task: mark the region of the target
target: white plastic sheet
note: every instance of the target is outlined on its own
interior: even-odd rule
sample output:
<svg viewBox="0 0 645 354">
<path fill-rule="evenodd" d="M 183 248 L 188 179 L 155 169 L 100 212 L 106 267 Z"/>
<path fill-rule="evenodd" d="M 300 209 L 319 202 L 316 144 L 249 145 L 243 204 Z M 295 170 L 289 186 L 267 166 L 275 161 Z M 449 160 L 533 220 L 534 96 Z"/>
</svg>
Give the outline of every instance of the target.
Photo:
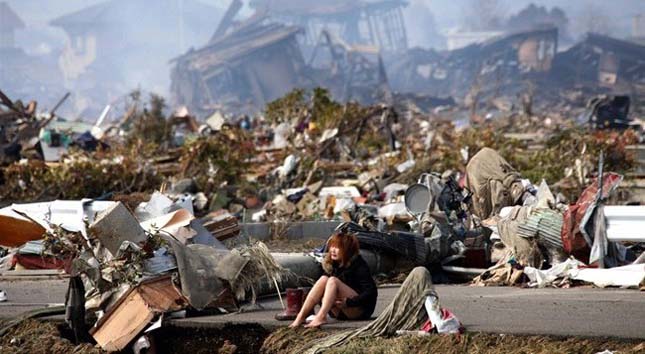
<svg viewBox="0 0 645 354">
<path fill-rule="evenodd" d="M 25 216 L 40 225 L 47 230 L 50 230 L 52 225 L 59 226 L 68 231 L 73 232 L 79 232 L 85 237 L 87 237 L 86 223 L 91 224 L 98 213 L 110 207 L 116 203 L 111 201 L 95 201 L 88 199 L 77 201 L 70 201 L 58 200 L 50 202 L 23 204 L 14 204 L 10 207 L 15 211 Z"/>
<path fill-rule="evenodd" d="M 559 264 L 547 270 L 541 270 L 531 267 L 525 267 L 524 272 L 530 279 L 530 285 L 542 288 L 550 285 L 558 279 L 565 278 L 582 281 L 593 284 L 599 287 L 610 287 L 637 288 L 645 283 L 645 264 L 640 264 L 630 265 L 606 269 L 588 268 L 584 268 L 584 264 L 574 259 L 568 259 L 567 261 Z"/>
<path fill-rule="evenodd" d="M 399 216 L 409 216 L 405 203 L 402 202 L 398 203 L 394 203 L 388 204 L 378 209 L 378 216 L 384 218 Z"/>
</svg>

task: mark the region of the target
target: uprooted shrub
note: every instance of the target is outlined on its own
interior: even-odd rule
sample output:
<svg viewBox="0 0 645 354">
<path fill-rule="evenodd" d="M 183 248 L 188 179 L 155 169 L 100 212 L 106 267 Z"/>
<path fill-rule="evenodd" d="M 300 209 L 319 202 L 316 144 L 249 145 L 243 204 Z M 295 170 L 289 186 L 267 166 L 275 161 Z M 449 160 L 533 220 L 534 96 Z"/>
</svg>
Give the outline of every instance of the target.
<svg viewBox="0 0 645 354">
<path fill-rule="evenodd" d="M 14 163 L 3 170 L 4 184 L 0 186 L 0 194 L 2 200 L 26 202 L 48 199 L 68 199 L 97 198 L 110 193 L 126 194 L 136 192 L 151 192 L 158 188 L 163 181 L 163 177 L 156 170 L 141 148 L 132 147 L 91 153 L 80 151 L 73 151 L 66 157 L 62 163 L 48 164 L 41 161 L 32 160 Z"/>
<path fill-rule="evenodd" d="M 604 154 L 604 170 L 622 173 L 630 172 L 635 167 L 636 161 L 634 153 L 629 151 L 626 146 L 638 143 L 638 138 L 634 130 L 616 131 L 602 130 L 592 131 L 582 128 L 568 128 L 546 136 L 540 147 L 532 149 L 518 141 L 504 136 L 504 132 L 491 125 L 487 126 L 471 127 L 460 132 L 450 129 L 439 129 L 436 134 L 443 136 L 439 143 L 435 143 L 425 155 L 418 159 L 415 169 L 405 174 L 403 182 L 412 183 L 420 173 L 429 171 L 442 172 L 448 169 L 465 171 L 466 161 L 460 152 L 463 148 L 470 158 L 485 146 L 497 151 L 524 177 L 537 184 L 543 179 L 553 185 L 569 175 L 577 160 L 579 165 L 587 168 L 588 172 L 597 171 L 601 150 Z M 577 189 L 585 186 L 581 185 Z"/>
<path fill-rule="evenodd" d="M 153 144 L 163 148 L 167 148 L 171 146 L 173 142 L 173 129 L 168 119 L 164 113 L 167 107 L 163 98 L 155 94 L 151 94 L 148 102 L 141 102 L 141 92 L 135 91 L 130 94 L 131 104 L 133 110 L 125 126 L 128 131 L 125 143 L 129 146 L 135 146 L 143 144 Z M 142 107 L 141 111 L 138 107 Z"/>
<path fill-rule="evenodd" d="M 181 166 L 180 177 L 185 178 L 194 178 L 200 190 L 208 195 L 216 190 L 222 183 L 237 184 L 241 181 L 249 166 L 249 159 L 255 154 L 255 147 L 252 139 L 249 134 L 240 129 L 228 128 L 226 130 L 216 135 L 200 138 L 189 142 L 183 147 L 180 159 Z"/>
</svg>

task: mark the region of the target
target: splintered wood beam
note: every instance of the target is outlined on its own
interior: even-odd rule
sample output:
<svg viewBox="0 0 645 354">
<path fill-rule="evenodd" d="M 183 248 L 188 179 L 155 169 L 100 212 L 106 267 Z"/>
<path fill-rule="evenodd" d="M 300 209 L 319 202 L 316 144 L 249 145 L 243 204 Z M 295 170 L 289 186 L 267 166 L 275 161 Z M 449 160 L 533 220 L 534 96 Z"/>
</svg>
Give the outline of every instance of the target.
<svg viewBox="0 0 645 354">
<path fill-rule="evenodd" d="M 228 29 L 232 24 L 235 17 L 243 6 L 242 0 L 233 0 L 229 6 L 211 39 L 213 41 L 225 34 Z"/>
<path fill-rule="evenodd" d="M 2 103 L 3 104 L 9 108 L 14 111 L 18 111 L 15 107 L 12 101 L 0 90 L 0 100 Z"/>
</svg>

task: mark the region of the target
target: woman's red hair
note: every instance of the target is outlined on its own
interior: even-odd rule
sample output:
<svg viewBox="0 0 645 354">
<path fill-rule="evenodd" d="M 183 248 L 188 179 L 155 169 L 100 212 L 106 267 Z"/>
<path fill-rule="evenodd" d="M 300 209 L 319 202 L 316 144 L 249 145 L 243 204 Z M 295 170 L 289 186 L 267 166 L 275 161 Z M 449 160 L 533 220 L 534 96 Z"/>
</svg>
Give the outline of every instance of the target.
<svg viewBox="0 0 645 354">
<path fill-rule="evenodd" d="M 330 237 L 327 242 L 327 250 L 333 246 L 337 247 L 339 250 L 339 261 L 340 265 L 344 267 L 348 266 L 352 258 L 359 253 L 359 242 L 356 236 L 352 234 L 348 233 L 343 233 L 337 232 Z M 325 261 L 331 264 L 332 260 L 330 255 L 328 251 Z"/>
</svg>

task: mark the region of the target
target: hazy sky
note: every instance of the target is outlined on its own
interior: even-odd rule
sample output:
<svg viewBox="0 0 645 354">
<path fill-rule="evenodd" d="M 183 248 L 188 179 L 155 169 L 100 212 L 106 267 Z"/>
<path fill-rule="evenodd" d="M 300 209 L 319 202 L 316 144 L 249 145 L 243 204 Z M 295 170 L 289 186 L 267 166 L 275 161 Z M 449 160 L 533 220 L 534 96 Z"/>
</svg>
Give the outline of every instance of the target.
<svg viewBox="0 0 645 354">
<path fill-rule="evenodd" d="M 23 20 L 26 24 L 27 28 L 18 32 L 16 36 L 18 42 L 22 43 L 23 49 L 32 54 L 38 54 L 64 45 L 66 36 L 62 29 L 49 26 L 50 21 L 59 17 L 85 8 L 99 3 L 106 2 L 106 0 L 0 0 L 7 2 L 10 6 Z M 224 12 L 230 0 L 196 0 L 198 1 L 218 8 L 221 13 Z M 147 0 L 153 5 L 157 0 Z M 215 25 L 208 31 L 214 31 Z M 130 1 L 128 0 L 114 0 L 117 1 Z M 173 0 L 179 2 L 182 0 Z"/>
<path fill-rule="evenodd" d="M 434 16 L 434 19 L 439 31 L 445 31 L 456 28 L 463 24 L 467 13 L 466 8 L 474 1 L 496 1 L 506 15 L 511 15 L 531 3 L 548 7 L 559 6 L 567 13 L 571 23 L 570 30 L 575 36 L 584 32 L 582 21 L 590 9 L 607 17 L 612 36 L 625 37 L 630 35 L 632 17 L 637 14 L 645 14 L 645 0 L 408 0 L 409 3 L 420 3 L 425 5 Z M 76 10 L 105 1 L 106 0 L 5 0 L 23 19 L 31 29 L 44 29 L 48 27 L 48 22 L 52 19 Z M 198 0 L 204 3 L 225 10 L 231 0 Z M 50 31 L 50 35 L 54 36 L 61 40 L 65 38 L 60 30 L 55 29 Z M 414 27 L 409 25 L 408 31 L 415 31 Z M 151 4 L 159 0 L 150 0 Z M 297 1 L 314 1 L 312 0 L 293 0 Z"/>
</svg>

